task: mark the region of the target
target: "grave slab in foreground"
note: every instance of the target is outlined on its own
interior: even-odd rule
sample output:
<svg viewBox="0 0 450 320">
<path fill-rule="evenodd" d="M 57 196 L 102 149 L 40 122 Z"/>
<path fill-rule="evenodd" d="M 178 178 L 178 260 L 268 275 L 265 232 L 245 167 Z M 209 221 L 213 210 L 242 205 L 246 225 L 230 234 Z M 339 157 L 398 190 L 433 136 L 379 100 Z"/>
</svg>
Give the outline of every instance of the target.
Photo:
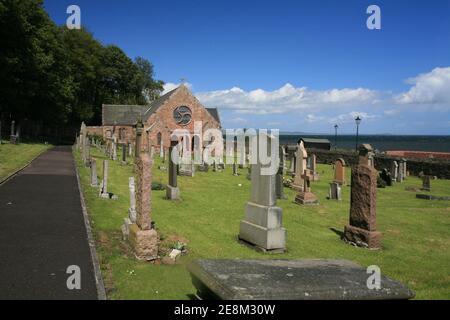
<svg viewBox="0 0 450 320">
<path fill-rule="evenodd" d="M 415 296 L 414 292 L 402 284 L 398 282 L 381 275 L 381 288 L 377 290 L 367 288 L 367 279 L 371 274 L 366 273 L 366 269 L 348 260 L 218 260 L 197 260 L 190 264 L 188 268 L 191 274 L 193 283 L 197 290 L 198 297 L 202 299 L 247 300 L 348 300 L 356 299 L 361 300 L 374 299 L 378 300 L 389 299 L 409 299 Z"/>
</svg>

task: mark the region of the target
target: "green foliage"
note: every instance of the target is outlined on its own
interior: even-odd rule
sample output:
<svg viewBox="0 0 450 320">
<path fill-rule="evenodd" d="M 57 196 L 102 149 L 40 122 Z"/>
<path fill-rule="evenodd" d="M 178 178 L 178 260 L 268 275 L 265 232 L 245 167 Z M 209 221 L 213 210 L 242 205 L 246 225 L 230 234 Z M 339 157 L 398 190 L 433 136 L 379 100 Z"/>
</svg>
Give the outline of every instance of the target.
<svg viewBox="0 0 450 320">
<path fill-rule="evenodd" d="M 99 124 L 101 120 L 101 103 L 143 104 L 158 97 L 162 89 L 163 82 L 154 80 L 153 65 L 144 58 L 137 58 L 135 63 L 119 47 L 111 45 L 105 47 L 85 29 L 77 30 L 69 30 L 65 26 L 57 27 L 46 13 L 41 0 L 0 0 L 0 87 L 2 91 L 0 98 L 0 115 L 7 115 L 16 120 L 29 119 L 49 125 L 61 126 L 61 124 L 85 122 Z"/>
</svg>

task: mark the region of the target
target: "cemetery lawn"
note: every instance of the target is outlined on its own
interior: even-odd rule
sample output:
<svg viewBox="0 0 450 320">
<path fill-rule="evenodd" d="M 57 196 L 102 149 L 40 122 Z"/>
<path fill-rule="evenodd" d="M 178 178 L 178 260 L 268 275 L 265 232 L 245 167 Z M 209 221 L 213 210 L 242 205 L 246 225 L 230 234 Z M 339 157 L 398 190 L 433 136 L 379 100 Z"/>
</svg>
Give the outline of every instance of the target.
<svg viewBox="0 0 450 320">
<path fill-rule="evenodd" d="M 21 168 L 27 164 L 42 152 L 52 147 L 52 145 L 39 143 L 21 143 L 17 145 L 14 145 L 4 141 L 0 146 L 0 181 L 17 170 Z"/>
<path fill-rule="evenodd" d="M 120 197 L 115 201 L 98 198 L 98 189 L 90 187 L 89 169 L 80 165 L 79 153 L 75 152 L 87 206 L 96 240 L 103 278 L 109 299 L 189 299 L 196 292 L 185 266 L 191 259 L 203 258 L 232 259 L 301 259 L 308 258 L 349 259 L 363 266 L 378 265 L 384 275 L 403 282 L 416 292 L 416 299 L 450 299 L 450 201 L 431 201 L 415 199 L 415 192 L 404 191 L 406 186 L 422 186 L 418 177 L 409 177 L 404 183 L 378 190 L 377 212 L 378 216 L 378 229 L 383 235 L 383 250 L 373 251 L 348 245 L 339 238 L 348 221 L 349 211 L 350 187 L 343 187 L 343 200 L 339 202 L 326 199 L 329 183 L 333 177 L 332 167 L 328 165 L 318 165 L 321 181 L 312 183 L 312 191 L 319 197 L 320 205 L 308 207 L 293 204 L 294 192 L 285 187 L 286 200 L 279 200 L 277 205 L 283 208 L 283 223 L 287 231 L 287 253 L 279 255 L 262 254 L 238 243 L 239 222 L 243 217 L 245 204 L 249 199 L 250 182 L 246 178 L 247 169 L 239 170 L 241 176 L 232 176 L 232 166 L 228 166 L 224 172 L 196 172 L 194 178 L 178 177 L 182 202 L 165 201 L 165 191 L 152 191 L 152 216 L 165 248 L 179 241 L 187 242 L 188 255 L 182 256 L 175 265 L 161 265 L 136 261 L 122 237 L 120 228 L 129 206 L 128 177 L 133 176 L 133 166 L 110 161 L 108 190 Z M 432 180 L 432 194 L 450 196 L 450 180 Z M 158 169 L 161 160 L 156 154 L 153 166 L 153 182 L 167 183 L 167 173 Z M 97 169 L 100 179 L 102 174 L 102 161 L 106 157 L 93 147 L 91 153 L 97 160 Z M 346 168 L 347 181 L 350 181 L 350 170 Z"/>
</svg>

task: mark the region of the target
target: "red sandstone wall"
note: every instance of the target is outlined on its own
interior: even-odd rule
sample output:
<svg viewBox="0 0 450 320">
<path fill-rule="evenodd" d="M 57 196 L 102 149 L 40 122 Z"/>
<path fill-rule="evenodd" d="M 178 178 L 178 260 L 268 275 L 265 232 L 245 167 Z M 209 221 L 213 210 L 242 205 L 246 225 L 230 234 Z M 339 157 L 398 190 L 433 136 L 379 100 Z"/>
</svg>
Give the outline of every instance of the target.
<svg viewBox="0 0 450 320">
<path fill-rule="evenodd" d="M 385 155 L 392 156 L 409 158 L 426 159 L 445 159 L 450 160 L 450 153 L 438 152 L 433 152 L 413 151 L 387 151 Z"/>
</svg>

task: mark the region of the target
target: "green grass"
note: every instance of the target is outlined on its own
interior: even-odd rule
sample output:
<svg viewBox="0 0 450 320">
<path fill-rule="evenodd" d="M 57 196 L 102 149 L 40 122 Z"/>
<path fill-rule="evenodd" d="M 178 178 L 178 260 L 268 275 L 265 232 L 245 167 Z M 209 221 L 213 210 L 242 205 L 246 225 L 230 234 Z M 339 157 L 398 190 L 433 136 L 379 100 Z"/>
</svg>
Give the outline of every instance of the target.
<svg viewBox="0 0 450 320">
<path fill-rule="evenodd" d="M 278 258 L 289 259 L 314 258 L 349 259 L 364 266 L 379 265 L 382 273 L 404 283 L 414 290 L 418 299 L 450 299 L 450 201 L 429 201 L 416 199 L 414 192 L 405 191 L 405 186 L 421 186 L 421 181 L 415 177 L 409 177 L 404 183 L 378 190 L 377 212 L 378 216 L 378 228 L 383 234 L 383 250 L 375 251 L 354 247 L 342 242 L 339 234 L 348 222 L 350 187 L 343 187 L 343 202 L 326 200 L 329 183 L 334 175 L 330 165 L 318 165 L 321 181 L 312 183 L 312 191 L 318 196 L 320 204 L 312 207 L 300 206 L 293 203 L 294 191 L 284 188 L 288 199 L 277 202 L 283 210 L 283 223 L 287 231 L 287 253 L 278 255 L 259 253 L 238 243 L 239 222 L 243 217 L 245 204 L 249 199 L 250 182 L 246 178 L 246 169 L 239 171 L 243 174 L 237 177 L 233 176 L 231 165 L 223 172 L 196 173 L 195 177 L 178 177 L 182 198 L 181 203 L 164 200 L 165 191 L 152 191 L 152 217 L 159 233 L 166 242 L 184 239 L 188 242 L 189 254 L 180 258 L 176 265 L 159 265 L 135 261 L 126 243 L 121 240 L 120 227 L 129 207 L 128 177 L 133 175 L 133 166 L 110 161 L 110 173 L 108 190 L 120 196 L 116 201 L 100 199 L 97 190 L 89 186 L 89 169 L 82 167 L 80 173 L 89 212 L 93 226 L 103 274 L 109 299 L 188 299 L 195 291 L 185 265 L 190 259 L 203 258 L 245 258 L 268 259 Z M 450 180 L 432 181 L 433 194 L 450 194 Z M 157 169 L 161 159 L 156 155 L 153 170 L 153 181 L 167 183 L 167 173 Z M 104 158 L 97 149 L 91 152 L 97 159 L 98 172 L 101 176 L 101 162 Z M 350 181 L 350 173 L 347 168 L 347 181 Z"/>
<path fill-rule="evenodd" d="M 0 180 L 1 180 L 22 167 L 32 160 L 43 151 L 53 146 L 47 145 L 40 143 L 21 143 L 17 145 L 10 144 L 9 142 L 4 141 L 0 146 Z"/>
</svg>

